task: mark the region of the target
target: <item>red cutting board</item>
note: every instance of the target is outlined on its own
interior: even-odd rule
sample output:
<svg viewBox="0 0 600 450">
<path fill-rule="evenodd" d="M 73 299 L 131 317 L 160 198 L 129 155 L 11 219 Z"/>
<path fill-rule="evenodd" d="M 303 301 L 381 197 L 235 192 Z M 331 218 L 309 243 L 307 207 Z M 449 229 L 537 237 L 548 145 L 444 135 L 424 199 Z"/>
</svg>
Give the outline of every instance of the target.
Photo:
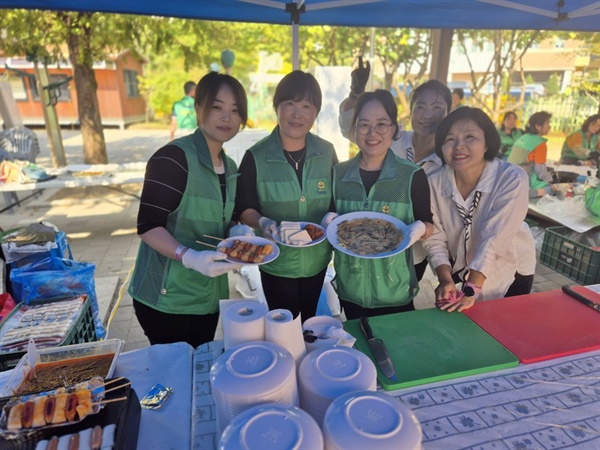
<svg viewBox="0 0 600 450">
<path fill-rule="evenodd" d="M 488 301 L 477 302 L 475 306 L 465 311 L 465 314 L 520 359 L 521 363 L 532 363 L 549 359 L 600 349 L 600 313 L 564 293 L 560 290 L 550 291 Z M 600 295 L 582 286 L 572 288 L 596 303 L 600 303 Z"/>
</svg>

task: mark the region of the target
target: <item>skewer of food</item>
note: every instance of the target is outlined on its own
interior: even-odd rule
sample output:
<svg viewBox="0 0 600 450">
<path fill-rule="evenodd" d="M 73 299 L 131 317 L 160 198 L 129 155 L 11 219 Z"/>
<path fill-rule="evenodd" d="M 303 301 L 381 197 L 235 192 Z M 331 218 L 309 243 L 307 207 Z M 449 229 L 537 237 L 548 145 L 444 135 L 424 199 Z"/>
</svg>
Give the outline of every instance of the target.
<svg viewBox="0 0 600 450">
<path fill-rule="evenodd" d="M 52 439 L 39 441 L 34 450 L 57 450 L 60 448 L 67 448 L 68 450 L 89 449 L 94 450 L 107 449 L 111 449 L 115 446 L 114 438 L 115 440 L 116 424 L 112 424 L 102 427 L 97 425 L 93 428 L 89 428 L 82 430 L 77 433 L 60 436 L 53 436 Z"/>
<path fill-rule="evenodd" d="M 230 247 L 223 246 L 218 248 L 218 250 L 224 253 L 231 258 L 240 260 L 247 263 L 258 264 L 263 262 L 267 256 L 271 254 L 273 248 L 270 244 L 260 245 L 254 244 L 237 239 L 236 239 Z"/>
<path fill-rule="evenodd" d="M 91 414 L 97 413 L 100 409 L 101 405 L 112 402 L 125 400 L 126 397 L 116 399 L 104 400 L 106 383 L 99 376 L 87 382 L 83 382 L 68 388 L 62 387 L 52 391 L 12 398 L 5 406 L 0 417 L 0 429 L 15 431 L 34 429 L 80 421 Z M 130 381 L 110 390 L 118 389 L 130 384 Z"/>
</svg>

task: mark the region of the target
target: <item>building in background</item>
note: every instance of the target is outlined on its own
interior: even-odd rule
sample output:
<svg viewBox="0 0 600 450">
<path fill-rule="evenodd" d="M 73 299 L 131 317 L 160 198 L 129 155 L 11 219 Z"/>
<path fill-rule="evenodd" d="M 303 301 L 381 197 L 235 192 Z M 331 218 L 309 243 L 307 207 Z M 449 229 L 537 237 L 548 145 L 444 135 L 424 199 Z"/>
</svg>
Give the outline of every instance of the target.
<svg viewBox="0 0 600 450">
<path fill-rule="evenodd" d="M 98 86 L 97 93 L 103 126 L 116 126 L 122 129 L 128 124 L 144 121 L 146 117 L 146 103 L 138 88 L 138 77 L 143 75 L 145 60 L 133 52 L 127 50 L 107 60 L 98 62 L 93 65 Z M 23 57 L 0 57 L 0 76 L 9 82 L 23 122 L 25 126 L 44 126 L 44 119 L 33 63 L 28 61 Z M 78 126 L 77 97 L 74 83 L 72 79 L 73 71 L 69 61 L 47 66 L 51 84 L 64 82 L 56 92 L 57 96 L 56 110 L 61 126 Z"/>
</svg>

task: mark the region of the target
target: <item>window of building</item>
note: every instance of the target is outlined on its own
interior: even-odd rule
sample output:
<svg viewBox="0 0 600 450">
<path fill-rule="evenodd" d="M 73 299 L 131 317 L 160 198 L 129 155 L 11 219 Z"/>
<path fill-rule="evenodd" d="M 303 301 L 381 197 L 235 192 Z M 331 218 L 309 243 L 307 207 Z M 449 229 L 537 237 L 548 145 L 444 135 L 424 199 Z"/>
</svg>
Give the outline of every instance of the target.
<svg viewBox="0 0 600 450">
<path fill-rule="evenodd" d="M 9 73 L 8 80 L 12 90 L 13 98 L 17 101 L 22 100 L 27 100 L 27 93 L 25 81 L 24 77 L 19 75 L 10 75 Z"/>
<path fill-rule="evenodd" d="M 52 89 L 50 95 L 55 96 L 57 101 L 62 102 L 66 102 L 71 101 L 71 94 L 69 86 L 69 82 L 65 82 L 68 77 L 63 74 L 50 74 L 49 77 L 49 83 L 52 84 L 64 82 L 59 86 Z M 39 101 L 40 97 L 39 92 L 37 86 L 37 81 L 35 76 L 31 76 L 33 77 L 29 77 L 29 82 L 32 96 L 35 101 Z"/>
<path fill-rule="evenodd" d="M 138 83 L 137 72 L 133 70 L 124 70 L 125 83 L 126 89 L 127 97 L 131 98 L 134 97 L 139 97 L 140 95 Z"/>
</svg>

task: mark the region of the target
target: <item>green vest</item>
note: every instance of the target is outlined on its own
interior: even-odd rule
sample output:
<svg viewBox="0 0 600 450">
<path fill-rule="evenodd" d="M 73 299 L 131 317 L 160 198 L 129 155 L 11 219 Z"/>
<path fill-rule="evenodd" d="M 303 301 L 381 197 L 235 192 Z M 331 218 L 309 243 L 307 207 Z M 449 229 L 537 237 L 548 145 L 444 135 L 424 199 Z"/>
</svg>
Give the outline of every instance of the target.
<svg viewBox="0 0 600 450">
<path fill-rule="evenodd" d="M 172 114 L 177 118 L 177 127 L 180 129 L 184 129 L 193 130 L 197 128 L 197 118 L 195 109 L 194 105 L 195 101 L 194 98 L 187 95 L 180 100 L 174 103 L 173 108 Z"/>
<path fill-rule="evenodd" d="M 233 212 L 236 188 L 237 168 L 234 161 L 221 152 L 225 167 L 227 200 L 224 208 L 218 175 L 214 171 L 208 148 L 202 132 L 198 129 L 194 134 L 174 140 L 171 144 L 178 146 L 185 152 L 188 168 L 187 184 L 179 206 L 168 216 L 166 228 L 181 244 L 196 250 L 215 250 L 195 242 L 205 234 L 223 238 Z M 135 268 L 129 288 L 130 295 L 137 300 L 161 312 L 173 314 L 208 314 L 217 312 L 219 299 L 229 298 L 228 280 L 226 275 L 213 278 L 207 277 L 191 269 L 185 268 L 182 263 L 158 253 L 142 241 L 139 250 Z"/>
<path fill-rule="evenodd" d="M 419 290 L 414 267 L 412 248 L 388 258 L 374 259 L 357 258 L 334 250 L 334 263 L 336 274 L 334 285 L 340 298 L 357 304 L 365 308 L 400 306 L 408 303 L 415 297 Z M 359 172 L 360 154 L 350 160 L 336 165 L 334 169 L 334 195 L 337 213 L 342 214 L 357 211 L 370 211 L 387 213 L 409 224 L 414 223 L 411 189 L 413 175 L 420 167 L 395 155 L 392 151 L 388 150 L 379 178 L 367 196 Z"/>
<path fill-rule="evenodd" d="M 279 126 L 272 133 L 249 149 L 254 158 L 257 174 L 257 189 L 261 214 L 279 223 L 283 221 L 305 221 L 319 224 L 325 214 L 329 211 L 332 194 L 332 169 L 334 148 L 332 144 L 310 133 L 306 137 L 306 153 L 302 177 L 302 190 L 295 172 L 288 162 L 283 152 L 279 134 Z M 331 259 L 331 247 L 327 240 L 314 246 L 302 248 L 293 248 L 280 245 L 280 256 L 271 263 L 261 266 L 261 270 L 272 275 L 287 278 L 302 278 L 316 275 L 328 265 Z"/>
<path fill-rule="evenodd" d="M 597 149 L 598 139 L 598 134 L 591 134 L 589 141 L 587 138 L 587 133 L 581 130 L 575 132 L 581 135 L 582 143 L 582 147 L 592 151 Z M 562 148 L 561 154 L 561 158 L 571 158 L 579 160 L 585 160 L 589 157 L 576 155 L 568 145 L 567 139 L 566 138 Z"/>
<path fill-rule="evenodd" d="M 524 133 L 524 131 L 516 127 L 511 134 L 508 134 L 500 127 L 498 131 L 501 141 L 501 154 L 503 155 L 503 159 L 507 159 L 510 155 L 512 148 L 514 144 Z"/>
<path fill-rule="evenodd" d="M 529 154 L 534 150 L 542 143 L 547 141 L 547 139 L 538 135 L 526 133 L 514 142 L 510 156 L 507 161 L 518 165 L 522 165 L 530 163 L 527 159 Z"/>
</svg>

